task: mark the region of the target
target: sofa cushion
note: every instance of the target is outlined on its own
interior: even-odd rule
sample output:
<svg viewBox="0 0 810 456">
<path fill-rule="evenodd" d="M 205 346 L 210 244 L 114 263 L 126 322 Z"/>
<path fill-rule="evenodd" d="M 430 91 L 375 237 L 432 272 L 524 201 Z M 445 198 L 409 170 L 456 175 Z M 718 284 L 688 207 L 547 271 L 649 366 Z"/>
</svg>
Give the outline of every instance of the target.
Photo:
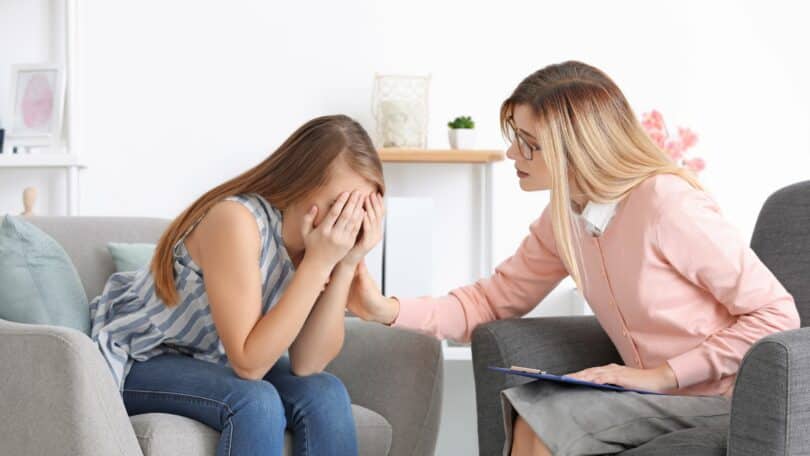
<svg viewBox="0 0 810 456">
<path fill-rule="evenodd" d="M 116 272 L 124 272 L 137 270 L 149 264 L 156 248 L 156 244 L 146 243 L 129 243 L 109 242 L 107 247 L 113 259 Z"/>
<path fill-rule="evenodd" d="M 58 325 L 73 328 L 88 334 L 90 326 L 88 300 L 77 272 L 68 255 L 58 242 L 39 228 L 19 217 L 5 216 L 0 224 L 0 318 L 20 323 Z"/>
<path fill-rule="evenodd" d="M 108 242 L 155 243 L 171 221 L 163 219 L 130 217 L 90 217 L 36 216 L 27 219 L 59 242 L 68 254 L 79 273 L 87 295 L 91 299 L 100 295 L 107 280 L 115 271 L 114 263 L 107 247 Z"/>
<path fill-rule="evenodd" d="M 143 452 L 144 456 L 207 455 L 215 455 L 220 433 L 194 420 L 177 415 L 158 413 L 150 413 L 132 416 L 130 419 Z M 360 456 L 370 456 L 387 455 L 390 449 L 392 434 L 392 428 L 385 418 L 378 414 L 361 406 L 351 405 L 357 428 L 359 451 Z M 292 455 L 292 440 L 289 431 L 285 433 L 284 456 Z"/>
</svg>

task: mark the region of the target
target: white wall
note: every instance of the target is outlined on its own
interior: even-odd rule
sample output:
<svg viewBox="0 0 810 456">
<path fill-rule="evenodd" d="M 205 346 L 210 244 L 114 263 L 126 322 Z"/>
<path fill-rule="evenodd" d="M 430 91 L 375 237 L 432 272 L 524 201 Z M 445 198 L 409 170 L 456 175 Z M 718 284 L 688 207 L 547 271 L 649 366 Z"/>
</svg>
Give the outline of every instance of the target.
<svg viewBox="0 0 810 456">
<path fill-rule="evenodd" d="M 810 75 L 809 30 L 801 25 L 808 12 L 805 5 L 797 2 L 598 2 L 525 2 L 471 3 L 418 1 L 414 2 L 386 2 L 382 31 L 385 52 L 381 60 L 383 68 L 415 68 L 433 72 L 431 139 L 433 144 L 444 145 L 443 121 L 458 113 L 469 113 L 479 121 L 481 146 L 502 146 L 497 129 L 498 104 L 523 77 L 545 64 L 576 58 L 603 68 L 618 83 L 638 112 L 658 107 L 672 124 L 690 126 L 702 136 L 695 151 L 707 159 L 709 167 L 702 178 L 746 237 L 750 236 L 758 209 L 768 194 L 780 186 L 810 177 L 810 94 L 805 83 Z M 503 163 L 496 174 L 495 256 L 502 259 L 511 252 L 535 214 L 525 208 L 544 204 L 545 196 L 520 194 L 510 164 Z"/>
<path fill-rule="evenodd" d="M 81 32 L 84 118 L 79 120 L 86 148 L 76 151 L 90 167 L 83 173 L 82 214 L 172 216 L 207 188 L 258 161 L 304 120 L 319 114 L 345 111 L 372 129 L 369 107 L 373 72 L 429 72 L 433 75 L 429 144 L 437 148 L 446 146 L 445 121 L 456 114 L 471 114 L 478 122 L 481 147 L 504 147 L 497 128 L 497 106 L 523 76 L 546 64 L 574 57 L 601 67 L 618 82 L 638 112 L 658 107 L 672 124 L 690 126 L 702 136 L 696 150 L 710 165 L 702 178 L 743 233 L 749 237 L 759 206 L 770 192 L 784 184 L 808 178 L 810 141 L 810 93 L 803 82 L 810 76 L 810 59 L 805 43 L 810 41 L 810 31 L 803 27 L 804 6 L 797 2 L 694 2 L 658 4 L 639 2 L 477 2 L 319 2 L 312 4 L 249 2 L 133 2 L 88 0 L 80 3 L 85 24 Z M 0 97 L 7 106 L 8 64 L 47 59 L 51 50 L 47 15 L 51 1 L 1 0 L 0 11 Z M 510 164 L 504 161 L 496 170 L 495 258 L 509 255 L 547 199 L 544 194 L 523 194 L 518 190 Z M 19 197 L 12 184 L 18 173 L 0 175 L 0 212 L 17 210 Z"/>
</svg>

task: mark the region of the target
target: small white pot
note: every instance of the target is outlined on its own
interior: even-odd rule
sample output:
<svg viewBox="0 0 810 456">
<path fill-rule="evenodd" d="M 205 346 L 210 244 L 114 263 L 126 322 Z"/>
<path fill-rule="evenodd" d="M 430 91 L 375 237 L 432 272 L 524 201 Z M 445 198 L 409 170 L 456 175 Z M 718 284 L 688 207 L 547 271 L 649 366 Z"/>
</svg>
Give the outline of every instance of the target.
<svg viewBox="0 0 810 456">
<path fill-rule="evenodd" d="M 475 141 L 476 137 L 474 129 L 449 129 L 448 131 L 449 141 L 451 149 L 460 149 L 465 150 L 475 148 Z"/>
</svg>

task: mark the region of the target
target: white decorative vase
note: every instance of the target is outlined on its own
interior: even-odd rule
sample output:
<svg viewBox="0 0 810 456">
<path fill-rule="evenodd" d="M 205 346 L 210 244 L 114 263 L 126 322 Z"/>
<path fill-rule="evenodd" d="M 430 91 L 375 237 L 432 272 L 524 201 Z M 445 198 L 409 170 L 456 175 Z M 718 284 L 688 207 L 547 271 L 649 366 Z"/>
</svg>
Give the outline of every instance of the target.
<svg viewBox="0 0 810 456">
<path fill-rule="evenodd" d="M 475 140 L 476 138 L 474 129 L 451 129 L 448 130 L 449 141 L 451 149 L 459 149 L 464 150 L 473 149 L 475 146 Z"/>
<path fill-rule="evenodd" d="M 428 90 L 431 76 L 385 75 L 377 74 L 375 78 L 372 106 L 372 111 L 376 121 L 375 145 L 385 147 L 425 148 L 427 143 L 428 105 Z"/>
</svg>

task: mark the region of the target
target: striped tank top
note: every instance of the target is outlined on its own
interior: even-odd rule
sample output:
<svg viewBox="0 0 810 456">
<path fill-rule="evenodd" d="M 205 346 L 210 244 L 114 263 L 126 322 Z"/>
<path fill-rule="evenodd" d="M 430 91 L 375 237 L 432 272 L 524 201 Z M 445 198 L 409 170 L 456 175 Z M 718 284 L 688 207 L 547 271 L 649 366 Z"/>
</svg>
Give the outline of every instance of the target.
<svg viewBox="0 0 810 456">
<path fill-rule="evenodd" d="M 203 271 L 192 259 L 183 241 L 197 224 L 198 219 L 175 245 L 173 250 L 175 282 L 179 297 L 178 305 L 167 307 L 155 292 L 154 280 L 148 265 L 136 271 L 116 273 L 110 276 L 101 295 L 95 298 L 90 304 L 91 336 L 103 355 L 120 390 L 134 361 L 145 361 L 155 356 L 168 353 L 183 354 L 214 363 L 228 365 L 226 354 L 214 325 L 203 280 Z M 283 244 L 281 212 L 256 193 L 225 198 L 243 204 L 255 217 L 261 238 L 259 265 L 262 279 L 262 314 L 266 313 L 279 299 L 293 275 L 294 267 Z"/>
</svg>

